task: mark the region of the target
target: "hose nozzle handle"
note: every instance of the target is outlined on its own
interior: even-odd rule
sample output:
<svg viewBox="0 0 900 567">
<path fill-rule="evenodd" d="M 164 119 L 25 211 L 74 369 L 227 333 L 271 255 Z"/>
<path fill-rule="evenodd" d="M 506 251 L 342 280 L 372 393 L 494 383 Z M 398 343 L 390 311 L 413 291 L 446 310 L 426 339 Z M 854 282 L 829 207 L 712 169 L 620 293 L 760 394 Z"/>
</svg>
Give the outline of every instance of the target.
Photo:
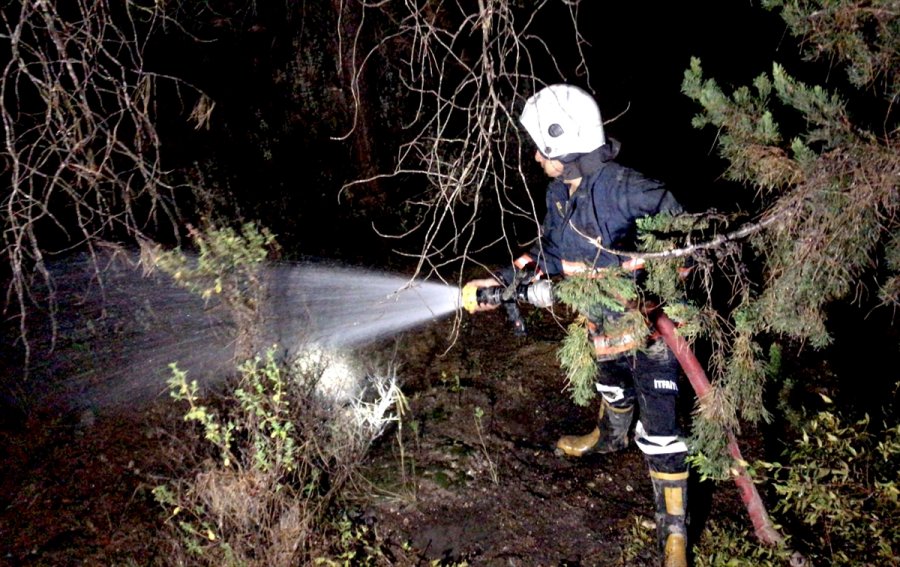
<svg viewBox="0 0 900 567">
<path fill-rule="evenodd" d="M 505 300 L 503 295 L 506 288 L 498 285 L 494 286 L 479 287 L 470 283 L 462 287 L 461 296 L 461 307 L 470 313 L 477 311 L 479 306 L 497 306 L 514 300 Z"/>
<path fill-rule="evenodd" d="M 488 305 L 514 305 L 519 301 L 525 302 L 540 308 L 546 308 L 552 306 L 555 298 L 551 282 L 545 279 L 528 284 L 522 284 L 516 287 L 510 286 L 506 287 L 500 286 L 477 287 L 471 283 L 464 286 L 461 292 L 461 307 L 470 313 L 477 311 L 479 306 Z"/>
<path fill-rule="evenodd" d="M 462 289 L 461 294 L 461 305 L 463 309 L 470 313 L 476 312 L 478 305 L 478 292 L 479 288 L 470 283 L 465 285 Z"/>
<path fill-rule="evenodd" d="M 461 307 L 470 313 L 477 311 L 479 306 L 488 305 L 494 306 L 503 305 L 507 313 L 507 317 L 513 327 L 514 334 L 521 336 L 526 335 L 525 324 L 515 298 L 506 299 L 507 288 L 500 286 L 477 287 L 471 284 L 466 284 L 461 291 Z"/>
</svg>

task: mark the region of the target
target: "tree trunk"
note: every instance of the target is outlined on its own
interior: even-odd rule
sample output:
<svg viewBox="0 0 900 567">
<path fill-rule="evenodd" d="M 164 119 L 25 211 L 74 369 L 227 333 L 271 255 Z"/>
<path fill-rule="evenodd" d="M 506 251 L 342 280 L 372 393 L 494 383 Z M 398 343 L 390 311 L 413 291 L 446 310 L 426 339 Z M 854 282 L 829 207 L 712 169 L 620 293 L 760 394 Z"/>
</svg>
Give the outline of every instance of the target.
<svg viewBox="0 0 900 567">
<path fill-rule="evenodd" d="M 365 183 L 353 185 L 348 191 L 350 197 L 365 209 L 380 206 L 384 200 L 379 182 L 373 178 L 378 172 L 378 163 L 376 147 L 372 140 L 375 129 L 372 123 L 365 73 L 360 73 L 358 68 L 363 54 L 357 52 L 360 48 L 358 39 L 362 31 L 362 7 L 351 0 L 331 0 L 338 23 L 335 41 L 335 51 L 338 61 L 338 73 L 342 80 L 343 93 L 350 93 L 346 101 L 349 114 L 352 119 L 350 129 L 338 139 L 350 139 L 357 167 L 357 176 L 361 179 L 372 179 Z"/>
</svg>

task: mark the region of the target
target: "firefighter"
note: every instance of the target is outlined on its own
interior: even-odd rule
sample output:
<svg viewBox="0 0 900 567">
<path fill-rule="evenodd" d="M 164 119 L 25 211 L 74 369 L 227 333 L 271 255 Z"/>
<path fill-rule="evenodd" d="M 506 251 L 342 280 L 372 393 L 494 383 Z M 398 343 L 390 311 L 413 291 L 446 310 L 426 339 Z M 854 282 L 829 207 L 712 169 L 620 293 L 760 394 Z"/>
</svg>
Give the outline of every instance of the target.
<svg viewBox="0 0 900 567">
<path fill-rule="evenodd" d="M 663 184 L 615 162 L 620 144 L 606 137 L 598 105 L 592 96 L 574 85 L 558 84 L 545 87 L 527 100 L 519 120 L 536 146 L 535 159 L 551 179 L 546 195 L 547 208 L 538 243 L 514 262 L 515 268 L 529 266 L 543 276 L 568 276 L 579 273 L 600 277 L 613 266 L 639 273 L 643 262 L 610 252 L 616 250 L 635 250 L 636 219 L 665 212 L 677 214 L 682 208 Z M 597 426 L 588 435 L 568 435 L 558 439 L 556 452 L 574 458 L 590 453 L 609 453 L 625 448 L 634 421 L 634 441 L 645 456 L 654 490 L 659 544 L 665 567 L 687 565 L 686 513 L 688 469 L 685 459 L 687 452 L 677 420 L 678 362 L 661 339 L 637 339 L 634 335 L 605 333 L 620 314 L 599 307 L 586 314 L 589 322 L 587 333 L 595 348 L 597 366 L 596 387 L 601 399 Z M 469 281 L 475 288 L 498 285 L 496 278 Z M 506 286 L 515 270 L 511 268 L 496 277 Z M 484 305 L 475 310 L 486 310 L 497 306 Z"/>
</svg>

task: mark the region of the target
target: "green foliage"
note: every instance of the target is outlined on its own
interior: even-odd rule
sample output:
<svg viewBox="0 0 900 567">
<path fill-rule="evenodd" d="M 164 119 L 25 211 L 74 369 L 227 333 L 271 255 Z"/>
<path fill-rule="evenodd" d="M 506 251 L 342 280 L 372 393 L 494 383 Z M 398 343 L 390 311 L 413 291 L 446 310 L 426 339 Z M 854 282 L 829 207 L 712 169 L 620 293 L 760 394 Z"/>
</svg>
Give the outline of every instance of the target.
<svg viewBox="0 0 900 567">
<path fill-rule="evenodd" d="M 269 349 L 263 361 L 259 357 L 244 362 L 239 368 L 243 377 L 242 385 L 233 392 L 240 405 L 240 409 L 244 417 L 242 426 L 247 432 L 246 439 L 252 446 L 253 466 L 265 473 L 280 471 L 292 472 L 296 469 L 299 449 L 297 444 L 295 429 L 290 413 L 290 400 L 286 391 L 288 387 L 279 364 L 275 359 L 274 349 Z"/>
<path fill-rule="evenodd" d="M 877 82 L 884 86 L 880 90 L 886 100 L 895 100 L 900 92 L 898 73 L 900 69 L 900 13 L 894 0 L 763 0 L 762 5 L 769 10 L 778 9 L 793 35 L 804 38 L 803 46 L 809 59 L 833 58 L 845 63 L 847 76 L 852 84 L 860 88 L 868 88 Z"/>
<path fill-rule="evenodd" d="M 697 473 L 703 481 L 712 480 L 722 481 L 730 479 L 730 469 L 732 461 L 728 453 L 728 439 L 725 428 L 708 419 L 702 423 L 695 419 L 695 430 L 692 435 L 689 444 L 690 452 L 686 460 Z"/>
<path fill-rule="evenodd" d="M 769 421 L 771 417 L 764 404 L 765 387 L 768 380 L 779 367 L 780 353 L 778 349 L 770 350 L 767 358 L 761 345 L 755 339 L 756 317 L 752 308 L 746 303 L 733 312 L 734 326 L 728 338 L 729 342 L 721 357 L 720 377 L 711 393 L 698 402 L 690 444 L 692 463 L 703 477 L 721 480 L 727 479 L 731 475 L 732 457 L 727 453 L 728 433 L 739 433 L 741 418 L 754 423 L 762 420 Z"/>
<path fill-rule="evenodd" d="M 476 429 L 480 444 L 482 454 L 487 464 L 492 482 L 496 485 L 499 484 L 499 473 L 495 464 L 491 456 L 491 452 L 488 448 L 484 435 L 484 431 L 483 422 L 484 412 L 482 408 L 477 405 L 474 409 L 474 416 Z"/>
<path fill-rule="evenodd" d="M 701 216 L 685 214 L 675 215 L 668 213 L 648 216 L 638 219 L 636 223 L 639 231 L 640 250 L 650 252 L 661 252 L 677 248 L 671 240 L 662 237 L 675 235 L 679 236 L 690 232 L 707 229 L 711 224 L 708 218 Z"/>
<path fill-rule="evenodd" d="M 558 358 L 562 367 L 566 372 L 566 382 L 573 400 L 578 405 L 583 406 L 588 405 L 596 394 L 595 385 L 597 369 L 593 344 L 588 340 L 585 318 L 580 317 L 574 322 L 569 324 L 566 335 L 558 352 Z"/>
<path fill-rule="evenodd" d="M 649 336 L 648 324 L 641 310 L 649 293 L 654 303 L 661 303 L 666 313 L 682 326 L 684 336 L 692 338 L 700 332 L 697 308 L 686 302 L 680 271 L 684 266 L 684 259 L 677 256 L 665 256 L 665 252 L 672 250 L 678 245 L 675 236 L 705 228 L 707 224 L 706 220 L 688 215 L 662 214 L 638 219 L 639 238 L 642 252 L 646 251 L 657 255 L 646 260 L 646 275 L 640 288 L 632 272 L 617 268 L 606 268 L 595 273 L 578 274 L 564 279 L 554 286 L 555 297 L 581 316 L 568 328 L 558 355 L 561 365 L 566 372 L 566 382 L 574 402 L 579 405 L 587 405 L 596 395 L 594 387 L 597 369 L 593 346 L 585 329 L 588 320 L 601 323 L 604 333 L 612 336 L 629 334 L 641 339 Z"/>
<path fill-rule="evenodd" d="M 754 80 L 755 92 L 747 87 L 737 88 L 731 97 L 727 96 L 713 79 L 704 80 L 700 60 L 692 57 L 690 68 L 685 72 L 682 90 L 685 94 L 702 105 L 704 112 L 693 119 L 692 124 L 698 128 L 713 126 L 719 130 L 718 145 L 719 153 L 730 163 L 725 175 L 730 179 L 741 182 L 751 182 L 766 190 L 772 190 L 797 182 L 800 174 L 796 165 L 778 145 L 781 141 L 778 126 L 768 108 L 771 92 L 771 81 L 763 75 Z"/>
<path fill-rule="evenodd" d="M 628 272 L 618 269 L 604 270 L 601 277 L 591 274 L 570 276 L 555 285 L 555 294 L 560 301 L 581 314 L 568 327 L 557 356 L 562 367 L 566 372 L 566 384 L 576 405 L 586 406 L 596 395 L 594 387 L 597 369 L 593 345 L 586 330 L 588 318 L 605 321 L 604 331 L 610 334 L 631 333 L 641 336 L 647 335 L 646 324 L 639 312 L 627 308 L 627 304 L 638 299 L 638 291 L 633 278 Z M 619 315 L 614 318 L 608 314 Z"/>
<path fill-rule="evenodd" d="M 724 306 L 704 305 L 698 306 L 698 334 L 712 340 L 713 395 L 700 403 L 694 425 L 694 457 L 706 473 L 717 477 L 726 470 L 727 455 L 717 458 L 725 431 L 737 431 L 740 418 L 755 421 L 768 418 L 761 396 L 771 371 L 761 344 L 783 337 L 819 349 L 831 343 L 826 313 L 833 302 L 859 300 L 868 281 L 877 286 L 882 302 L 895 305 L 900 294 L 896 238 L 900 205 L 896 172 L 900 170 L 896 118 L 888 106 L 869 105 L 876 112 L 883 109 L 884 116 L 865 117 L 879 129 L 871 131 L 847 109 L 850 97 L 896 99 L 900 51 L 900 16 L 895 2 L 842 0 L 765 0 L 766 8 L 780 10 L 790 29 L 797 34 L 811 59 L 825 57 L 846 68 L 852 84 L 867 90 L 862 93 L 841 93 L 795 79 L 785 67 L 774 61 L 771 72 L 727 93 L 715 80 L 705 77 L 699 59 L 693 59 L 682 83 L 682 91 L 702 108 L 692 123 L 699 128 L 714 127 L 718 153 L 729 162 L 725 176 L 756 188 L 758 209 L 744 213 L 756 220 L 720 240 L 714 262 L 701 263 L 707 288 L 724 276 L 733 293 Z M 884 251 L 884 270 L 874 274 L 872 269 Z M 711 308 L 720 311 L 717 317 L 704 316 Z M 795 421 L 803 413 L 792 412 Z"/>
<path fill-rule="evenodd" d="M 665 314 L 674 322 L 678 325 L 678 333 L 689 342 L 699 337 L 703 331 L 702 318 L 701 310 L 695 305 L 684 302 L 677 303 L 665 303 L 662 308 Z"/>
<path fill-rule="evenodd" d="M 687 276 L 684 271 L 687 267 L 684 254 L 672 254 L 693 238 L 698 237 L 702 238 L 703 233 L 711 227 L 710 219 L 703 216 L 685 214 L 675 215 L 663 213 L 658 215 L 648 216 L 637 220 L 639 251 L 648 253 L 645 261 L 647 266 L 645 279 L 642 283 L 643 291 L 653 297 L 655 301 L 662 305 L 667 315 L 680 325 L 680 333 L 688 339 L 696 337 L 700 331 L 697 318 L 700 313 L 688 300 L 684 283 Z"/>
<path fill-rule="evenodd" d="M 821 539 L 810 546 L 813 563 L 835 565 L 900 565 L 900 438 L 900 425 L 889 427 L 877 435 L 872 432 L 868 417 L 848 425 L 831 412 L 821 412 L 807 424 L 801 437 L 786 454 L 787 464 L 769 463 L 765 464 L 773 478 L 775 490 L 779 497 L 775 512 L 800 521 L 807 526 L 809 533 Z"/>
<path fill-rule="evenodd" d="M 699 542 L 694 546 L 694 567 L 783 567 L 791 564 L 792 552 L 785 547 L 775 546 L 762 546 L 755 540 L 747 537 L 747 531 L 745 525 L 732 521 L 712 521 L 706 527 Z"/>
<path fill-rule="evenodd" d="M 886 246 L 884 263 L 888 274 L 880 291 L 880 299 L 886 304 L 894 306 L 900 306 L 900 234 L 896 233 L 891 237 Z"/>
<path fill-rule="evenodd" d="M 212 226 L 202 231 L 191 228 L 190 233 L 198 253 L 189 254 L 179 250 L 153 250 L 152 264 L 171 276 L 175 284 L 196 294 L 208 302 L 215 302 L 224 306 L 232 316 L 238 343 L 238 357 L 243 360 L 256 352 L 255 345 L 259 331 L 261 305 L 267 291 L 261 268 L 268 255 L 277 249 L 275 238 L 267 229 L 258 227 L 253 223 L 245 223 L 239 232 L 231 228 L 217 228 Z"/>
<path fill-rule="evenodd" d="M 566 384 L 573 400 L 577 405 L 586 406 L 596 395 L 595 386 L 598 369 L 594 346 L 587 331 L 587 317 L 580 316 L 568 326 L 566 335 L 557 354 L 561 366 L 566 372 Z M 612 336 L 630 334 L 636 337 L 639 345 L 650 333 L 642 313 L 635 309 L 630 309 L 618 316 L 602 318 L 604 332 Z"/>
<path fill-rule="evenodd" d="M 795 401 L 795 393 L 799 391 L 802 384 L 802 380 L 792 376 L 782 376 L 779 372 L 777 375 L 780 382 L 777 391 L 777 395 L 775 403 L 775 412 L 782 421 L 784 429 L 789 432 L 793 432 L 800 431 L 807 420 L 807 411 Z M 769 374 L 775 375 L 774 371 Z"/>
<path fill-rule="evenodd" d="M 337 532 L 335 552 L 328 556 L 319 556 L 314 559 L 312 564 L 330 567 L 348 567 L 382 565 L 388 561 L 378 544 L 377 537 L 369 526 L 355 521 L 344 511 L 339 517 L 332 520 Z"/>
<path fill-rule="evenodd" d="M 603 271 L 602 277 L 594 277 L 590 275 L 577 275 L 566 278 L 556 284 L 554 290 L 558 299 L 578 313 L 591 314 L 599 307 L 618 313 L 625 312 L 627 302 L 637 300 L 638 292 L 633 278 L 630 273 L 620 269 L 609 269 Z"/>
<path fill-rule="evenodd" d="M 626 540 L 621 552 L 620 565 L 637 565 L 650 564 L 651 558 L 655 557 L 657 541 L 655 524 L 639 516 L 632 517 L 633 522 L 629 531 L 629 536 Z"/>
<path fill-rule="evenodd" d="M 169 510 L 171 520 L 176 519 L 183 549 L 199 563 L 213 565 L 244 565 L 252 555 L 262 551 L 258 546 L 272 546 L 275 555 L 284 553 L 283 531 L 297 529 L 298 524 L 287 523 L 309 521 L 316 517 L 315 506 L 305 508 L 302 512 L 296 506 L 318 493 L 322 475 L 316 458 L 305 449 L 294 426 L 297 415 L 290 412 L 291 384 L 293 380 L 275 360 L 274 353 L 271 349 L 262 360 L 258 358 L 242 364 L 240 386 L 233 393 L 234 407 L 228 408 L 232 415 L 228 419 L 201 402 L 196 381 L 188 382 L 185 373 L 172 364 L 173 374 L 169 381 L 170 393 L 174 399 L 189 406 L 183 419 L 200 425 L 205 440 L 221 455 L 219 463 L 207 463 L 196 481 L 157 487 L 154 492 L 157 501 Z M 258 532 L 250 536 L 250 523 Z"/>
<path fill-rule="evenodd" d="M 803 525 L 805 529 L 793 528 L 784 547 L 767 547 L 748 537 L 744 523 L 714 522 L 709 525 L 695 548 L 695 564 L 699 567 L 758 565 L 777 566 L 792 564 L 793 549 L 802 551 L 808 564 L 841 566 L 900 565 L 900 425 L 889 426 L 876 433 L 871 432 L 872 425 L 867 418 L 848 425 L 832 412 L 821 412 L 807 422 L 802 433 L 784 453 L 785 463 L 758 463 L 757 470 L 768 474 L 778 501 L 772 512 L 773 518 L 791 526 Z"/>
<path fill-rule="evenodd" d="M 722 132 L 718 139 L 720 153 L 730 162 L 727 176 L 769 190 L 779 189 L 767 215 L 782 219 L 764 231 L 758 231 L 752 242 L 767 266 L 766 284 L 759 298 L 759 332 L 770 331 L 809 341 L 820 348 L 830 342 L 823 309 L 829 302 L 849 296 L 857 286 L 859 273 L 868 266 L 880 240 L 888 234 L 898 205 L 895 193 L 896 181 L 883 172 L 896 169 L 900 160 L 889 139 L 885 142 L 853 125 L 841 98 L 818 86 L 808 86 L 790 77 L 782 66 L 774 64 L 771 80 L 762 76 L 756 80 L 758 94 L 750 97 L 748 89 L 737 89 L 732 98 L 726 97 L 714 80 L 704 80 L 699 61 L 695 59 L 684 76 L 683 91 L 703 106 L 703 112 L 695 120 L 695 126 L 713 125 Z M 761 134 L 770 131 L 767 107 L 772 87 L 785 107 L 800 115 L 809 128 L 785 148 L 778 137 Z"/>
<path fill-rule="evenodd" d="M 763 405 L 763 393 L 767 372 L 767 368 L 760 345 L 752 339 L 752 333 L 740 331 L 734 335 L 731 352 L 723 382 L 724 393 L 733 405 L 743 409 L 742 416 L 753 422 L 763 419 L 768 420 L 770 416 Z"/>
<path fill-rule="evenodd" d="M 829 148 L 837 147 L 850 141 L 849 122 L 844 102 L 837 94 L 830 94 L 823 88 L 817 85 L 810 87 L 791 77 L 781 65 L 773 63 L 773 84 L 780 100 L 787 106 L 803 114 L 809 129 L 803 136 L 805 152 L 811 144 L 822 143 Z"/>
<path fill-rule="evenodd" d="M 196 422 L 201 426 L 204 432 L 204 438 L 217 448 L 220 453 L 222 462 L 225 467 L 230 467 L 234 461 L 232 450 L 233 433 L 236 425 L 232 422 L 222 423 L 218 416 L 207 407 L 200 402 L 199 389 L 196 379 L 188 382 L 186 372 L 178 368 L 177 363 L 171 363 L 170 368 L 172 375 L 167 381 L 172 399 L 188 403 L 189 408 L 183 420 Z"/>
<path fill-rule="evenodd" d="M 378 558 L 376 536 L 363 527 L 332 516 L 332 505 L 359 464 L 372 439 L 383 431 L 384 424 L 393 418 L 384 414 L 398 403 L 398 390 L 376 385 L 377 399 L 372 404 L 360 402 L 351 409 L 339 408 L 320 398 L 316 388 L 330 359 L 310 355 L 303 363 L 277 360 L 274 347 L 265 354 L 239 365 L 240 378 L 236 387 L 220 398 L 215 408 L 202 400 L 196 382 L 189 382 L 185 373 L 173 365 L 169 383 L 171 396 L 186 406 L 184 420 L 197 425 L 198 437 L 194 448 L 199 462 L 182 476 L 154 489 L 156 500 L 166 509 L 174 549 L 193 565 L 296 565 L 317 557 L 326 564 L 367 564 L 368 558 Z M 215 457 L 199 460 L 211 450 Z"/>
<path fill-rule="evenodd" d="M 259 228 L 253 223 L 246 223 L 239 232 L 231 228 L 211 227 L 201 232 L 191 228 L 191 236 L 199 254 L 194 261 L 181 251 L 158 251 L 155 260 L 155 265 L 173 277 L 177 284 L 207 300 L 215 296 L 222 296 L 229 304 L 255 307 L 256 293 L 247 294 L 248 289 L 259 282 L 258 267 L 267 257 L 271 247 L 275 246 L 275 237 L 265 228 Z"/>
</svg>

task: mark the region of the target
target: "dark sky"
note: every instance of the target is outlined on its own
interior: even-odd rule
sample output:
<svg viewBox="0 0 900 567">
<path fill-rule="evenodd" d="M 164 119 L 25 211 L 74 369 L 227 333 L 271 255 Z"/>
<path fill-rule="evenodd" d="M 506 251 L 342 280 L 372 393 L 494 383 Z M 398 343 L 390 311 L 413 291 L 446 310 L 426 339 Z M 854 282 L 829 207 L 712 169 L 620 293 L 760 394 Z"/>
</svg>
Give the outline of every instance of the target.
<svg viewBox="0 0 900 567">
<path fill-rule="evenodd" d="M 710 128 L 698 130 L 691 126 L 691 119 L 701 108 L 680 92 L 681 81 L 693 55 L 701 59 L 705 75 L 716 79 L 728 93 L 735 86 L 749 85 L 757 75 L 771 71 L 773 61 L 797 60 L 795 44 L 786 34 L 784 23 L 777 14 L 768 12 L 748 0 L 691 2 L 582 2 L 581 13 L 582 31 L 592 44 L 591 83 L 606 119 L 625 112 L 621 118 L 607 126 L 608 134 L 623 142 L 621 161 L 672 185 L 681 199 L 696 207 L 706 208 L 705 199 L 714 197 L 707 186 L 719 176 L 726 164 L 715 157 L 714 142 L 715 132 Z"/>
</svg>

